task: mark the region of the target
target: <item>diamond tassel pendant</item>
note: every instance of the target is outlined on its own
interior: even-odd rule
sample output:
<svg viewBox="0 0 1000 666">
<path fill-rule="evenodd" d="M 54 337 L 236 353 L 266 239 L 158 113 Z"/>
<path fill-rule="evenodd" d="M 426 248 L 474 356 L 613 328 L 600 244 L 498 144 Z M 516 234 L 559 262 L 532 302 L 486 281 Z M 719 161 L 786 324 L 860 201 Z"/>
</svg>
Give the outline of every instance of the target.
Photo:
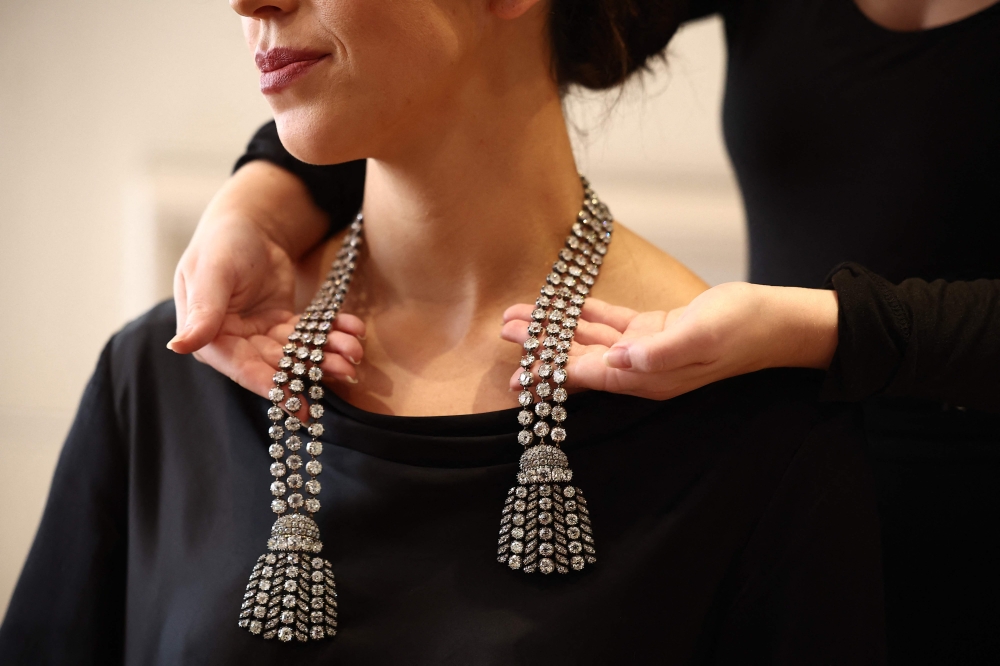
<svg viewBox="0 0 1000 666">
<path fill-rule="evenodd" d="M 610 213 L 583 178 L 584 192 L 583 207 L 535 303 L 521 361 L 520 383 L 523 389 L 518 398 L 522 408 L 517 417 L 522 428 L 517 441 L 526 448 L 521 457 L 518 485 L 510 489 L 503 510 L 498 548 L 498 561 L 515 570 L 544 573 L 578 571 L 596 563 L 596 552 L 587 502 L 579 488 L 569 484 L 573 477 L 566 454 L 559 448 L 567 436 L 564 424 L 568 414 L 563 404 L 568 400 L 566 363 L 581 310 L 598 274 L 611 239 L 613 224 Z"/>
<path fill-rule="evenodd" d="M 312 519 L 301 515 L 293 514 L 279 517 L 274 524 L 268 544 L 269 552 L 260 556 L 250 576 L 240 614 L 239 626 L 266 639 L 276 638 L 285 642 L 295 639 L 301 642 L 335 636 L 337 631 L 337 604 L 334 578 L 329 561 L 315 555 L 322 549 L 318 528 Z"/>
<path fill-rule="evenodd" d="M 318 292 L 289 335 L 269 395 L 272 404 L 267 413 L 272 425 L 268 428 L 271 476 L 271 510 L 278 515 L 267 542 L 268 552 L 259 557 L 250 576 L 240 611 L 238 625 L 255 635 L 284 642 L 318 640 L 337 635 L 337 596 L 330 562 L 318 556 L 323 547 L 318 526 L 312 517 L 320 508 L 320 483 L 323 425 L 320 421 L 324 413 L 321 363 L 324 357 L 324 347 L 346 295 L 355 267 L 361 240 L 362 218 L 359 214 Z M 297 415 L 304 411 L 309 416 L 304 423 Z M 303 441 L 302 431 L 308 434 L 308 441 Z"/>
<path fill-rule="evenodd" d="M 565 483 L 573 479 L 565 453 L 556 447 L 545 444 L 539 444 L 526 450 L 521 458 L 518 485 L 510 489 L 503 511 L 497 560 L 513 569 L 531 573 L 537 570 L 545 574 L 556 572 L 566 574 L 571 569 L 578 571 L 596 562 L 593 534 L 585 498 L 579 488 Z"/>
</svg>

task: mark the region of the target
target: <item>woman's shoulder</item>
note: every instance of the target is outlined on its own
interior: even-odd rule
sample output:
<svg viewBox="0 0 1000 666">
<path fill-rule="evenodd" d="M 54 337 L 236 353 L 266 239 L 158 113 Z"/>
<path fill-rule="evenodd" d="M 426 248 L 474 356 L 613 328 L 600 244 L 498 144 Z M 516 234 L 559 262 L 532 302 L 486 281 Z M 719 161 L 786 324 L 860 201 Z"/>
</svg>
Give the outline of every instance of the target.
<svg viewBox="0 0 1000 666">
<path fill-rule="evenodd" d="M 684 264 L 616 221 L 613 241 L 605 258 L 600 278 L 597 282 L 592 293 L 595 297 L 613 304 L 631 308 L 638 311 L 670 310 L 685 305 L 709 286 Z"/>
</svg>

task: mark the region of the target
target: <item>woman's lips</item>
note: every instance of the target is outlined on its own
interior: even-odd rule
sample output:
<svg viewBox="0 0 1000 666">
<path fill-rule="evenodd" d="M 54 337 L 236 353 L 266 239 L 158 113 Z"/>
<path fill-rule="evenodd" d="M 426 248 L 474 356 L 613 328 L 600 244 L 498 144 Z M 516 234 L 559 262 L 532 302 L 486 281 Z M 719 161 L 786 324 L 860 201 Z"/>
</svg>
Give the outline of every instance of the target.
<svg viewBox="0 0 1000 666">
<path fill-rule="evenodd" d="M 328 53 L 313 51 L 284 48 L 274 48 L 264 52 L 258 51 L 255 55 L 256 64 L 261 73 L 260 78 L 260 88 L 263 94 L 273 94 L 279 92 L 310 70 L 312 66 L 327 57 Z"/>
</svg>

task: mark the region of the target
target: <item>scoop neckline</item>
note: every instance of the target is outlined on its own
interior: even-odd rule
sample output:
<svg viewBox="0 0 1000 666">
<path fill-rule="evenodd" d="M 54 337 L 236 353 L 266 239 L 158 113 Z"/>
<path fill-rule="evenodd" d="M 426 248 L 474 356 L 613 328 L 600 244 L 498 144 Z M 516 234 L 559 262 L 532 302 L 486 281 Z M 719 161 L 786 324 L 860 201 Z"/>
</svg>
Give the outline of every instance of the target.
<svg viewBox="0 0 1000 666">
<path fill-rule="evenodd" d="M 325 442 L 389 461 L 416 466 L 447 468 L 475 467 L 517 463 L 523 448 L 516 439 L 521 428 L 516 419 L 520 407 L 481 413 L 441 416 L 399 416 L 370 412 L 353 406 L 332 392 L 323 397 L 328 409 L 322 418 L 327 434 L 322 438 Z M 677 409 L 685 396 L 667 401 L 659 401 L 597 391 L 587 391 L 571 395 L 566 402 L 568 438 L 560 447 L 569 452 L 593 445 L 618 435 L 654 413 Z"/>
<path fill-rule="evenodd" d="M 843 0 L 850 6 L 849 10 L 858 21 L 867 25 L 869 30 L 888 36 L 903 39 L 911 39 L 942 34 L 949 31 L 963 29 L 996 11 L 1000 11 L 1000 0 L 996 0 L 991 4 L 971 14 L 953 21 L 929 28 L 913 30 L 898 30 L 884 26 L 871 18 L 859 7 L 856 0 Z"/>
</svg>

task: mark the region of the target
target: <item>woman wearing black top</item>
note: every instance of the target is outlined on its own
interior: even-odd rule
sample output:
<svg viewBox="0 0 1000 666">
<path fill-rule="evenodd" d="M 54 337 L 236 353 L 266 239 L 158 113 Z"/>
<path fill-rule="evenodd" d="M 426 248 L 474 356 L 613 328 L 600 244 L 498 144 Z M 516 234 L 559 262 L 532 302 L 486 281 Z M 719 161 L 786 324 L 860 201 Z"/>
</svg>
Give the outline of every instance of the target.
<svg viewBox="0 0 1000 666">
<path fill-rule="evenodd" d="M 823 286 L 835 289 L 837 300 L 807 307 L 772 288 L 726 285 L 707 291 L 664 333 L 615 344 L 614 332 L 588 359 L 580 357 L 571 378 L 581 386 L 613 388 L 651 397 L 668 397 L 711 381 L 761 367 L 817 364 L 796 345 L 803 329 L 827 327 L 836 347 L 823 388 L 826 399 L 864 401 L 871 460 L 878 475 L 886 562 L 891 658 L 898 663 L 993 662 L 999 653 L 1000 587 L 991 545 L 1000 507 L 997 488 L 1000 396 L 1000 267 L 996 218 L 1000 191 L 1000 56 L 1000 7 L 991 0 L 907 2 L 820 0 L 798 2 L 693 2 L 691 19 L 719 11 L 725 19 L 729 56 L 724 114 L 725 135 L 746 202 L 751 244 L 751 282 L 770 285 Z M 232 182 L 211 207 L 178 273 L 182 322 L 185 296 L 198 304 L 173 345 L 179 351 L 191 351 L 211 341 L 228 302 L 237 312 L 253 301 L 248 275 L 220 244 L 207 241 L 213 228 L 296 256 L 322 234 L 330 219 L 337 229 L 359 202 L 363 163 L 315 168 L 294 160 L 282 147 L 273 128 L 265 125 L 251 143 Z M 201 357 L 258 391 L 249 369 L 209 343 Z M 266 159 L 299 176 L 319 208 L 304 201 L 301 185 L 252 159 Z M 520 340 L 522 308 L 509 312 L 508 338 Z M 353 369 L 345 362 L 336 374 L 353 380 Z M 233 284 L 243 289 L 230 301 Z M 256 194 L 269 181 L 268 196 Z M 222 272 L 208 260 L 221 260 Z"/>
<path fill-rule="evenodd" d="M 817 403 L 818 378 L 801 369 L 764 372 L 719 383 L 668 403 L 595 391 L 562 396 L 534 410 L 570 434 L 531 427 L 546 443 L 563 441 L 586 501 L 564 479 L 532 481 L 532 496 L 504 505 L 533 415 L 517 407 L 506 378 L 522 353 L 495 335 L 503 308 L 540 292 L 537 303 L 550 325 L 544 349 L 565 343 L 579 312 L 559 303 L 572 288 L 640 311 L 687 303 L 706 286 L 682 266 L 620 226 L 584 199 L 566 131 L 559 88 L 569 82 L 609 88 L 661 50 L 672 28 L 652 25 L 609 0 L 582 11 L 537 0 L 234 0 L 287 146 L 301 158 L 332 163 L 368 156 L 362 248 L 338 328 L 317 344 L 339 359 L 361 354 L 355 335 L 367 332 L 358 382 L 310 389 L 310 435 L 322 438 L 322 488 L 305 483 L 324 544 L 321 555 L 333 563 L 340 634 L 325 635 L 334 615 L 296 605 L 302 569 L 260 575 L 288 594 L 270 597 L 249 570 L 263 549 L 275 513 L 300 505 L 297 424 L 276 405 L 303 415 L 279 388 L 273 406 L 192 359 L 163 348 L 177 326 L 170 304 L 161 305 L 114 337 L 101 359 L 64 450 L 39 532 L 0 631 L 0 658 L 5 664 L 361 664 L 880 663 L 884 657 L 879 545 L 873 493 L 867 483 L 856 411 Z M 281 347 L 295 320 L 277 312 L 254 312 L 274 323 L 253 333 L 237 317 L 223 322 L 234 355 L 254 355 L 320 381 Z M 563 563 L 581 546 L 588 553 L 591 518 L 598 556 L 581 571 L 526 572 L 535 549 L 531 521 L 561 529 L 554 540 L 537 529 L 537 553 Z M 306 294 L 319 284 L 340 242 L 331 240 L 298 266 Z M 273 381 L 295 393 L 295 380 L 280 374 Z M 525 572 L 510 538 L 523 540 Z M 299 631 L 298 607 L 313 627 Z"/>
</svg>

